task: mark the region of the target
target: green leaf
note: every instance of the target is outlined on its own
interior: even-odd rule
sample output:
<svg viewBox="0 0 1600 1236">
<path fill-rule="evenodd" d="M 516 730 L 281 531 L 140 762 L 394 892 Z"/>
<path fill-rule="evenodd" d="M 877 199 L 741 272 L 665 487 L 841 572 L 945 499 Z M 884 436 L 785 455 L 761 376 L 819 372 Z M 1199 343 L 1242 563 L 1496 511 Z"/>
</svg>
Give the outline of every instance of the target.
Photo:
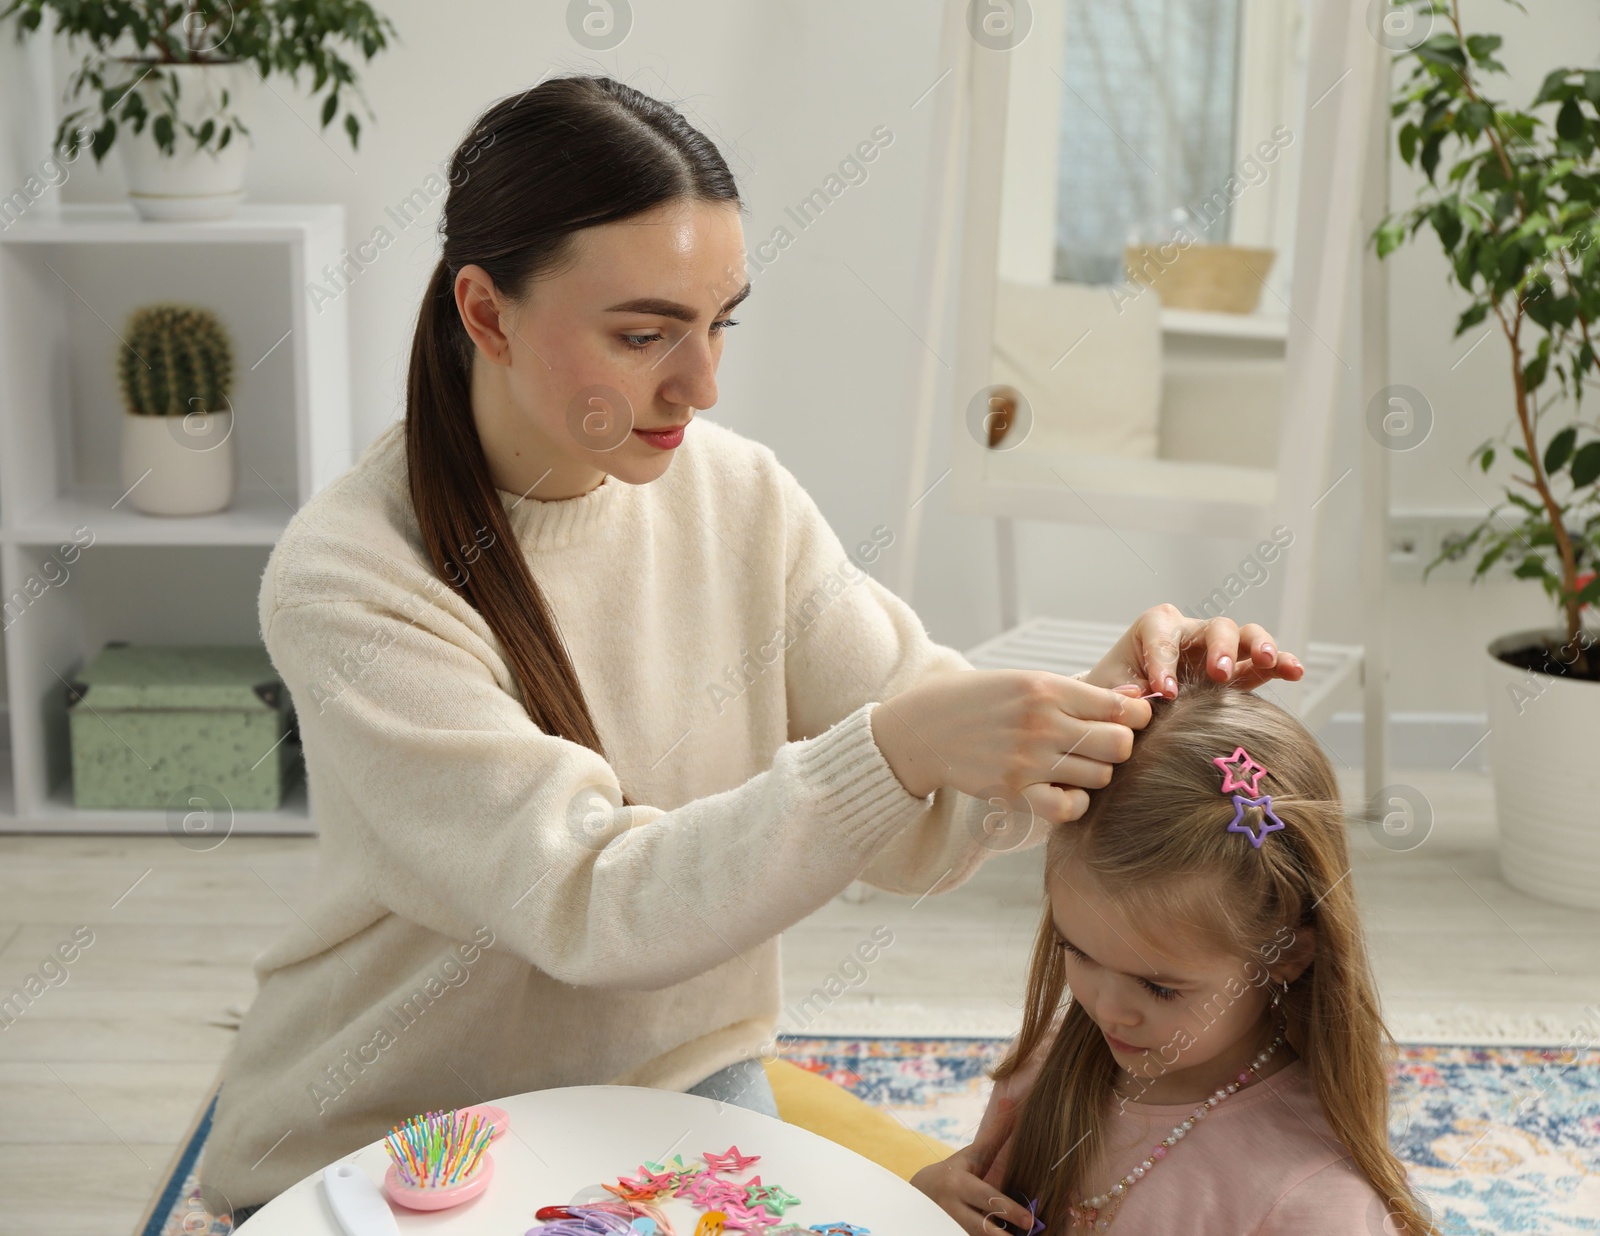
<svg viewBox="0 0 1600 1236">
<path fill-rule="evenodd" d="M 1548 356 L 1541 355 L 1536 357 L 1524 366 L 1523 373 L 1525 389 L 1530 393 L 1538 389 L 1544 383 L 1548 370 Z"/>
<path fill-rule="evenodd" d="M 1455 336 L 1458 337 L 1467 330 L 1484 321 L 1489 313 L 1490 307 L 1489 302 L 1478 302 L 1462 314 L 1455 331 Z"/>
<path fill-rule="evenodd" d="M 325 101 L 321 110 L 321 124 L 324 128 L 333 118 L 337 111 L 338 105 L 338 95 L 335 91 L 330 93 Z"/>
<path fill-rule="evenodd" d="M 1473 139 L 1491 124 L 1493 115 L 1491 107 L 1479 101 L 1474 100 L 1469 102 L 1462 107 L 1457 117 L 1458 125 L 1465 130 L 1468 136 Z"/>
<path fill-rule="evenodd" d="M 1547 74 L 1536 97 L 1533 101 L 1532 106 L 1537 107 L 1561 97 L 1565 86 L 1568 70 L 1564 69 L 1556 69 Z"/>
<path fill-rule="evenodd" d="M 1463 228 L 1462 220 L 1457 212 L 1447 200 L 1436 205 L 1430 214 L 1430 219 L 1446 253 L 1452 252 L 1461 239 Z"/>
<path fill-rule="evenodd" d="M 1542 558 L 1536 555 L 1531 555 L 1526 557 L 1518 564 L 1513 573 L 1517 578 L 1545 578 L 1549 573 Z"/>
<path fill-rule="evenodd" d="M 1467 56 L 1452 34 L 1442 33 L 1433 36 L 1414 49 L 1413 53 L 1420 61 L 1458 70 L 1464 70 L 1467 66 Z"/>
<path fill-rule="evenodd" d="M 1377 256 L 1381 259 L 1399 249 L 1404 242 L 1406 234 L 1405 221 L 1391 219 L 1380 225 L 1376 234 L 1377 248 Z"/>
<path fill-rule="evenodd" d="M 1586 444 L 1574 454 L 1570 474 L 1573 485 L 1577 488 L 1582 488 L 1590 485 L 1600 478 L 1600 439 Z"/>
<path fill-rule="evenodd" d="M 152 128 L 154 137 L 161 149 L 170 154 L 174 150 L 175 140 L 174 127 L 171 115 L 163 114 L 155 118 Z"/>
<path fill-rule="evenodd" d="M 1409 166 L 1414 165 L 1418 142 L 1421 136 L 1421 131 L 1414 122 L 1407 122 L 1400 131 L 1398 138 L 1398 148 L 1404 162 Z"/>
<path fill-rule="evenodd" d="M 102 160 L 105 154 L 110 148 L 115 138 L 117 127 L 114 119 L 107 117 L 101 127 L 95 131 L 92 139 L 91 150 L 97 164 Z"/>
<path fill-rule="evenodd" d="M 1563 467 L 1572 455 L 1577 431 L 1575 426 L 1568 426 L 1557 433 L 1547 445 L 1543 461 L 1545 473 L 1553 475 Z"/>
<path fill-rule="evenodd" d="M 1480 61 L 1488 57 L 1503 44 L 1503 37 L 1496 34 L 1474 34 L 1468 36 L 1466 40 L 1468 52 L 1474 60 Z"/>
<path fill-rule="evenodd" d="M 1585 136 L 1586 126 L 1582 110 L 1576 98 L 1568 98 L 1559 111 L 1556 122 L 1556 130 L 1559 137 L 1568 142 L 1579 142 Z"/>
<path fill-rule="evenodd" d="M 1592 102 L 1600 107 L 1600 71 L 1589 70 L 1584 73 L 1583 87 L 1585 96 Z"/>
<path fill-rule="evenodd" d="M 360 126 L 359 121 L 355 114 L 352 112 L 345 115 L 344 126 L 351 142 L 352 148 L 358 148 Z"/>
<path fill-rule="evenodd" d="M 1481 577 L 1504 555 L 1510 542 L 1501 541 L 1487 550 L 1474 571 L 1474 577 Z"/>
<path fill-rule="evenodd" d="M 1436 131 L 1428 136 L 1422 148 L 1420 159 L 1421 166 L 1430 181 L 1435 180 L 1435 173 L 1440 160 L 1442 145 L 1445 134 L 1441 131 Z"/>
<path fill-rule="evenodd" d="M 1493 447 L 1487 447 L 1482 453 L 1479 460 L 1482 473 L 1487 473 L 1493 464 L 1496 456 L 1496 453 Z"/>
</svg>

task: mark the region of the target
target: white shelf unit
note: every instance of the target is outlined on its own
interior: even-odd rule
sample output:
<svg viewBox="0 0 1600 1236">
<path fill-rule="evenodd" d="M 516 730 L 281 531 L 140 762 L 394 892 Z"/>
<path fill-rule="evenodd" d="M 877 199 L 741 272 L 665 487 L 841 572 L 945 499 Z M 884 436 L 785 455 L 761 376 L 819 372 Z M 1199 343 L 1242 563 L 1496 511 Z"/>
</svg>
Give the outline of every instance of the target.
<svg viewBox="0 0 1600 1236">
<path fill-rule="evenodd" d="M 265 559 L 295 510 L 352 462 L 346 307 L 342 296 L 313 306 L 307 287 L 342 260 L 345 215 L 338 205 L 249 205 L 217 223 L 144 223 L 126 206 L 62 206 L 54 216 L 24 217 L 0 234 L 0 635 L 4 651 L 4 741 L 0 743 L 0 832 L 160 833 L 170 826 L 165 810 L 80 810 L 73 805 L 64 683 L 107 642 L 223 644 L 259 641 L 256 600 Z M 234 341 L 238 494 L 227 511 L 196 517 L 147 516 L 131 508 L 120 479 L 121 404 L 114 364 L 127 314 L 137 306 L 164 301 L 203 305 L 218 313 Z M 234 833 L 314 833 L 303 777 L 296 779 L 278 810 L 236 813 Z"/>
</svg>

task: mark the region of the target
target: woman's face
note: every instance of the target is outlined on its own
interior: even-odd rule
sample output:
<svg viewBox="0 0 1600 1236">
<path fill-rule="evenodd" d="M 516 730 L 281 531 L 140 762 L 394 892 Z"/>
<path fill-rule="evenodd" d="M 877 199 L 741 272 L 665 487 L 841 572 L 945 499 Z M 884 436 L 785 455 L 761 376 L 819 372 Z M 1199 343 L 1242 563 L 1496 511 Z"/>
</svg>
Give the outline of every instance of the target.
<svg viewBox="0 0 1600 1236">
<path fill-rule="evenodd" d="M 480 267 L 466 266 L 457 274 L 456 299 L 477 348 L 473 368 L 473 403 L 485 449 L 499 488 L 556 499 L 588 491 L 608 474 L 631 484 L 647 483 L 666 471 L 682 429 L 696 413 L 717 403 L 716 373 L 732 308 L 749 293 L 738 204 L 676 200 L 629 219 L 583 229 L 572 237 L 574 259 L 557 273 L 529 284 L 521 301 L 507 301 Z"/>
<path fill-rule="evenodd" d="M 1237 1056 L 1240 1042 L 1257 1031 L 1279 977 L 1293 979 L 1300 970 L 1289 958 L 1305 953 L 1306 940 L 1296 949 L 1293 931 L 1285 928 L 1275 940 L 1264 941 L 1254 955 L 1240 956 L 1204 945 L 1182 926 L 1138 923 L 1100 888 L 1092 873 L 1070 851 L 1053 871 L 1048 886 L 1052 915 L 1067 982 L 1073 996 L 1101 1031 L 1118 1065 L 1150 1084 L 1163 1077 L 1179 1083 L 1186 1070 L 1195 1078 Z"/>
</svg>

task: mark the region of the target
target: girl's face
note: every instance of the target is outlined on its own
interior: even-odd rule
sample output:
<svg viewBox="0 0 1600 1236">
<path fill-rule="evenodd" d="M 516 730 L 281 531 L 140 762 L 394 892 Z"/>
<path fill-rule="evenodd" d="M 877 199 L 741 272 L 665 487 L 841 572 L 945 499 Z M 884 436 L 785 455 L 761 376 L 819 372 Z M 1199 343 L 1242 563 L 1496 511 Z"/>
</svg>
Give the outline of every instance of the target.
<svg viewBox="0 0 1600 1236">
<path fill-rule="evenodd" d="M 1300 941 L 1288 927 L 1247 957 L 1219 951 L 1181 924 L 1137 923 L 1100 889 L 1093 874 L 1070 852 L 1051 874 L 1048 888 L 1057 946 L 1061 950 L 1067 983 L 1073 995 L 1100 1030 L 1118 1065 L 1151 1085 L 1159 1078 L 1180 1085 L 1184 1074 L 1197 1079 L 1223 1066 L 1234 1072 L 1242 1041 L 1253 1045 L 1272 995 L 1283 978 L 1292 981 L 1305 967 L 1291 959 L 1309 953 L 1308 933 L 1302 928 Z"/>
<path fill-rule="evenodd" d="M 473 362 L 473 401 L 482 439 L 498 486 L 517 493 L 538 482 L 531 496 L 554 499 L 584 493 L 610 474 L 627 483 L 644 484 L 666 472 L 677 440 L 671 435 L 717 401 L 716 374 L 732 309 L 749 293 L 738 204 L 675 200 L 629 219 L 583 229 L 572 237 L 574 260 L 552 275 L 530 283 L 521 301 L 507 301 L 480 266 L 462 267 L 456 282 L 457 305 L 478 349 Z"/>
</svg>

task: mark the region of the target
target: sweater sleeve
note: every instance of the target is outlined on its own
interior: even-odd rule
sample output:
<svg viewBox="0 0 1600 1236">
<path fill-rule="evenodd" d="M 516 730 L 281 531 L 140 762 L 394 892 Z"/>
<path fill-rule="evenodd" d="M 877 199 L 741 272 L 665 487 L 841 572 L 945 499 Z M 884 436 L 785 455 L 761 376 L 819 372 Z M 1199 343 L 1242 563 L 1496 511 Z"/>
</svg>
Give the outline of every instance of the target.
<svg viewBox="0 0 1600 1236">
<path fill-rule="evenodd" d="M 957 650 L 932 641 L 913 609 L 859 566 L 858 560 L 871 561 L 894 537 L 882 524 L 848 553 L 810 496 L 784 466 L 774 463 L 785 505 L 787 622 L 786 685 L 791 739 L 816 733 L 865 704 L 885 701 L 926 678 L 974 669 Z M 967 880 L 986 858 L 1004 850 L 1031 848 L 1047 839 L 1048 829 L 1037 826 L 1026 840 L 984 833 L 985 804 L 952 788 L 941 788 L 924 800 L 928 805 L 875 854 L 858 878 L 883 890 L 910 895 L 946 892 Z"/>
<path fill-rule="evenodd" d="M 893 835 L 922 817 L 927 806 L 902 787 L 872 739 L 868 708 L 851 709 L 813 738 L 780 746 L 770 768 L 737 787 L 666 811 L 647 806 L 622 807 L 617 774 L 596 751 L 541 731 L 491 668 L 495 658 L 444 609 L 422 605 L 409 619 L 381 595 L 371 600 L 326 600 L 263 608 L 263 633 L 274 664 L 295 699 L 307 754 L 356 806 L 348 823 L 362 871 L 341 873 L 344 887 L 359 891 L 372 908 L 345 907 L 307 925 L 330 947 L 386 909 L 454 940 L 487 925 L 500 946 L 571 985 L 651 990 L 685 981 L 776 935 L 834 897 Z M 319 690 L 331 665 L 351 666 L 336 695 Z"/>
</svg>

